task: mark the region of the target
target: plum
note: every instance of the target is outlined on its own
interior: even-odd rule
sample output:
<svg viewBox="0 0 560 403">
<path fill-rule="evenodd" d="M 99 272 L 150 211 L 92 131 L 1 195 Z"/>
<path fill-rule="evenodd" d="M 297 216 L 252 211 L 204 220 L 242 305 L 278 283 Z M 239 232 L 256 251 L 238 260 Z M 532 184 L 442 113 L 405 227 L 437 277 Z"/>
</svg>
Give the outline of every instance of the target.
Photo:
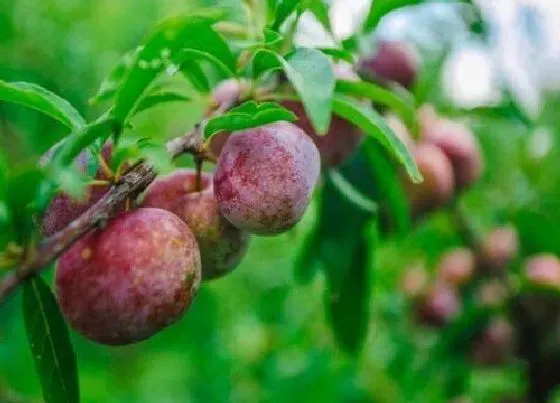
<svg viewBox="0 0 560 403">
<path fill-rule="evenodd" d="M 494 229 L 485 236 L 480 245 L 479 256 L 480 263 L 490 272 L 499 273 L 503 271 L 512 261 L 516 256 L 519 249 L 519 244 L 518 233 L 514 227 L 509 225 Z"/>
<path fill-rule="evenodd" d="M 165 210 L 152 208 L 141 208 L 132 212 L 120 214 L 103 229 L 94 230 L 79 240 L 64 253 L 58 263 L 56 274 L 56 287 L 58 300 L 64 316 L 72 327 L 87 338 L 103 344 L 114 345 L 130 344 L 147 338 L 178 320 L 190 305 L 200 285 L 201 271 L 200 253 L 194 236 L 186 224 L 175 215 Z"/>
<path fill-rule="evenodd" d="M 298 126 L 285 122 L 275 123 L 235 133 L 228 139 L 218 161 L 214 178 L 214 189 L 220 211 L 231 223 L 242 230 L 263 235 L 271 235 L 283 232 L 291 228 L 300 220 L 309 204 L 313 190 L 318 180 L 320 172 L 320 159 L 318 150 L 311 139 Z"/>
<path fill-rule="evenodd" d="M 469 282 L 473 276 L 475 271 L 476 261 L 474 253 L 469 248 L 456 248 L 444 254 L 441 258 L 438 267 L 438 273 L 441 280 L 453 286 L 462 286 Z"/>
<path fill-rule="evenodd" d="M 534 285 L 548 287 L 557 289 L 560 288 L 560 260 L 554 254 L 541 254 L 530 257 L 524 264 L 525 275 L 528 282 Z"/>
<path fill-rule="evenodd" d="M 376 52 L 374 54 L 364 58 L 359 62 L 360 70 L 366 79 L 382 83 L 395 82 L 399 84 L 403 87 L 409 89 L 414 85 L 417 76 L 419 60 L 415 51 L 408 43 L 394 41 L 383 40 L 379 42 Z"/>
<path fill-rule="evenodd" d="M 173 212 L 187 224 L 196 238 L 200 249 L 202 265 L 202 276 L 204 280 L 220 277 L 232 271 L 240 262 L 246 253 L 249 241 L 249 235 L 235 227 L 221 215 L 214 193 L 213 180 L 212 174 L 202 172 L 201 181 L 202 189 L 196 192 L 195 184 L 196 172 L 191 169 L 181 169 L 167 176 L 158 178 L 150 185 L 146 191 L 142 206 L 161 208 Z"/>
<path fill-rule="evenodd" d="M 455 289 L 449 285 L 442 283 L 436 283 L 418 302 L 416 308 L 416 315 L 419 322 L 427 326 L 440 327 L 447 324 L 458 315 L 461 309 L 461 301 Z"/>
</svg>

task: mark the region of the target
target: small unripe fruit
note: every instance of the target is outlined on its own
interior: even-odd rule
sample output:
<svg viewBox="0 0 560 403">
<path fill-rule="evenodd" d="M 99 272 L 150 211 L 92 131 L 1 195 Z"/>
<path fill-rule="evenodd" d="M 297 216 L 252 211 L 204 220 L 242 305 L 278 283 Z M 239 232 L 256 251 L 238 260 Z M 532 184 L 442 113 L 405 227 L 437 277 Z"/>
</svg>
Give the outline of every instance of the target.
<svg viewBox="0 0 560 403">
<path fill-rule="evenodd" d="M 432 287 L 424 297 L 419 301 L 416 312 L 417 318 L 419 322 L 425 325 L 437 327 L 443 326 L 451 322 L 459 313 L 461 309 L 461 302 L 459 297 L 455 290 L 447 284 L 439 283 Z"/>
<path fill-rule="evenodd" d="M 221 212 L 232 224 L 243 230 L 264 235 L 278 234 L 291 228 L 300 220 L 309 204 L 313 190 L 318 180 L 320 171 L 320 159 L 318 150 L 310 138 L 295 125 L 285 122 L 279 122 L 233 134 L 226 143 L 217 164 L 214 180 L 215 195 Z"/>
<path fill-rule="evenodd" d="M 361 131 L 355 126 L 349 122 L 334 114 L 332 116 L 331 123 L 325 135 L 318 135 L 309 119 L 301 102 L 297 101 L 284 101 L 280 104 L 290 110 L 297 116 L 298 120 L 294 123 L 312 138 L 320 153 L 322 166 L 333 167 L 339 166 L 352 156 L 360 144 L 363 136 Z M 359 78 L 349 65 L 340 63 L 332 65 L 336 79 L 343 79 L 349 81 L 357 81 Z"/>
<path fill-rule="evenodd" d="M 438 266 L 438 273 L 441 280 L 453 286 L 461 286 L 467 283 L 471 280 L 475 270 L 476 263 L 474 253 L 470 250 L 466 248 L 458 248 L 453 250 L 452 250 L 443 255 Z"/>
<path fill-rule="evenodd" d="M 474 343 L 472 354 L 472 358 L 477 364 L 486 366 L 491 365 L 499 365 L 504 363 L 513 350 L 513 339 L 514 333 L 512 325 L 506 319 L 500 318 L 490 322 L 487 327 Z"/>
<path fill-rule="evenodd" d="M 401 289 L 404 294 L 409 298 L 416 298 L 422 294 L 425 289 L 427 285 L 427 276 L 425 268 L 421 265 L 416 265 L 407 269 L 403 276 L 401 280 Z"/>
<path fill-rule="evenodd" d="M 419 64 L 417 55 L 414 49 L 409 45 L 405 43 L 393 41 L 380 41 L 376 52 L 374 55 L 364 59 L 360 63 L 360 70 L 367 79 L 383 83 L 391 82 L 395 82 L 408 89 L 412 87 L 416 79 Z"/>
<path fill-rule="evenodd" d="M 493 230 L 485 236 L 480 246 L 479 257 L 480 262 L 488 271 L 498 273 L 503 271 L 510 264 L 517 254 L 519 247 L 519 242 L 517 230 L 512 226 L 504 226 Z"/>
<path fill-rule="evenodd" d="M 86 193 L 81 200 L 74 200 L 68 194 L 62 193 L 55 196 L 47 208 L 42 218 L 41 231 L 45 236 L 49 236 L 63 229 L 78 217 L 86 211 L 105 194 L 110 187 L 110 184 L 104 185 L 87 186 Z M 75 164 L 80 171 L 85 173 L 92 157 L 85 151 L 82 151 L 75 160 Z M 109 163 L 112 150 L 112 145 L 108 144 L 103 147 L 101 155 L 105 162 Z M 98 169 L 94 179 L 102 181 L 108 181 L 109 179 L 105 171 Z M 41 160 L 41 165 L 46 165 L 52 156 L 52 151 L 49 150 Z"/>
<path fill-rule="evenodd" d="M 555 288 L 560 288 L 560 260 L 555 255 L 549 254 L 542 254 L 529 258 L 524 265 L 525 271 L 525 275 L 529 283 L 533 285 Z"/>
<path fill-rule="evenodd" d="M 480 178 L 483 168 L 482 154 L 477 141 L 472 131 L 463 124 L 445 119 L 438 119 L 434 124 L 425 127 L 423 134 L 426 142 L 435 145 L 440 148 L 450 160 L 452 164 L 455 176 L 455 182 L 458 189 L 463 189 L 474 183 Z"/>
<path fill-rule="evenodd" d="M 201 177 L 201 190 L 196 192 L 196 171 L 189 169 L 183 169 L 164 177 L 157 178 L 146 191 L 142 206 L 161 208 L 173 212 L 187 224 L 193 233 L 197 240 L 200 251 L 202 264 L 202 278 L 206 280 L 220 277 L 232 271 L 246 254 L 249 240 L 249 235 L 235 227 L 221 215 L 214 195 L 213 176 L 204 172 Z"/>
<path fill-rule="evenodd" d="M 508 296 L 508 290 L 506 286 L 498 279 L 491 279 L 481 284 L 478 289 L 476 295 L 477 301 L 481 306 L 486 307 L 496 307 L 502 305 L 506 300 Z"/>
<path fill-rule="evenodd" d="M 108 345 L 123 345 L 146 339 L 179 319 L 190 305 L 200 285 L 200 256 L 196 240 L 186 224 L 172 213 L 160 209 L 142 208 L 129 213 L 124 213 L 109 222 L 105 229 L 93 231 L 82 238 L 63 254 L 58 263 L 56 274 L 56 288 L 60 307 L 68 323 L 77 331 L 92 340 Z"/>
<path fill-rule="evenodd" d="M 405 179 L 404 186 L 409 198 L 413 214 L 423 213 L 435 209 L 449 201 L 453 196 L 455 185 L 452 165 L 446 155 L 436 146 L 429 144 L 419 144 L 413 151 L 413 156 L 424 179 L 422 183 L 412 183 L 407 176 Z"/>
</svg>

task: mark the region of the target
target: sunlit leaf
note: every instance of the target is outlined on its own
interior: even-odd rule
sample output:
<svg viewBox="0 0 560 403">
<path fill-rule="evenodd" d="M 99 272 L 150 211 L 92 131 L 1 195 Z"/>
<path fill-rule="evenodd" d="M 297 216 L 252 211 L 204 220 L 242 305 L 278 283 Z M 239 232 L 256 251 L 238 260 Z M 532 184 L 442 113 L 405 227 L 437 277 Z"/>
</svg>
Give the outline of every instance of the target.
<svg viewBox="0 0 560 403">
<path fill-rule="evenodd" d="M 49 116 L 65 125 L 71 129 L 79 129 L 85 125 L 85 121 L 79 113 L 69 102 L 55 94 L 35 84 L 23 82 L 7 82 L 0 80 L 0 101 L 10 102 L 22 105 L 29 108 L 37 110 Z"/>
<path fill-rule="evenodd" d="M 187 102 L 191 100 L 188 96 L 181 94 L 173 92 L 163 92 L 159 93 L 151 94 L 145 97 L 143 97 L 139 104 L 136 107 L 134 113 L 136 114 L 146 110 L 163 103 L 176 102 Z"/>
<path fill-rule="evenodd" d="M 37 373 L 40 379 L 45 403 L 80 403 L 76 358 L 71 343 L 67 328 L 54 296 L 49 288 L 39 276 L 29 280 L 24 284 L 23 295 L 23 313 L 27 336 L 29 342 Z"/>
</svg>

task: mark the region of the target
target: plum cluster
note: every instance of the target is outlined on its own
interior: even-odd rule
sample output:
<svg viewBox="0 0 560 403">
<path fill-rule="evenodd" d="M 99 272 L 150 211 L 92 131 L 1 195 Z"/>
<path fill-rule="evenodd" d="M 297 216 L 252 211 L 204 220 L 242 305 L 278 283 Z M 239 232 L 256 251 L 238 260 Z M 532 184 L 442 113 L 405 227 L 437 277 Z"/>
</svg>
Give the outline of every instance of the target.
<svg viewBox="0 0 560 403">
<path fill-rule="evenodd" d="M 319 176 L 321 166 L 319 152 L 310 136 L 292 123 L 278 122 L 232 134 L 224 143 L 213 174 L 189 169 L 181 169 L 155 180 L 138 199 L 122 207 L 121 213 L 102 228 L 93 230 L 68 249 L 59 260 L 56 272 L 56 291 L 61 310 L 71 326 L 86 337 L 103 344 L 122 345 L 146 339 L 179 319 L 189 307 L 202 281 L 222 277 L 239 265 L 246 252 L 251 234 L 274 235 L 289 230 L 300 220 L 308 205 Z M 49 235 L 65 227 L 105 194 L 114 178 L 101 168 L 95 176 L 103 186 L 91 185 L 82 200 L 74 200 L 65 194 L 56 195 L 43 218 L 43 233 Z M 90 156 L 84 151 L 76 160 L 77 167 L 85 172 Z M 112 149 L 110 145 L 103 149 L 100 166 L 107 168 Z"/>
<path fill-rule="evenodd" d="M 464 190 L 476 182 L 480 177 L 484 166 L 481 149 L 472 131 L 463 124 L 440 116 L 431 105 L 426 105 L 418 110 L 418 118 L 420 135 L 419 139 L 414 139 L 401 120 L 392 114 L 386 118 L 388 124 L 412 152 L 413 156 L 425 180 L 421 183 L 412 183 L 406 176 L 403 181 L 405 190 L 409 198 L 411 213 L 415 216 L 438 209 L 450 201 L 456 193 Z"/>
</svg>

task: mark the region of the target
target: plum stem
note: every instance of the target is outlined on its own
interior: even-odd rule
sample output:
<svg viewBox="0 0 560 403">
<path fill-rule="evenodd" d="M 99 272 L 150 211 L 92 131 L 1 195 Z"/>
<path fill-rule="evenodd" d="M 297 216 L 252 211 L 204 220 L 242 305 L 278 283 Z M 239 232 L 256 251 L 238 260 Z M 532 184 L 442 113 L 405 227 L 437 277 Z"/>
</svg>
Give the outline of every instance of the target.
<svg viewBox="0 0 560 403">
<path fill-rule="evenodd" d="M 203 161 L 204 161 L 202 157 L 196 154 L 194 158 L 195 162 L 195 192 L 200 192 L 202 188 L 202 171 Z"/>
</svg>

